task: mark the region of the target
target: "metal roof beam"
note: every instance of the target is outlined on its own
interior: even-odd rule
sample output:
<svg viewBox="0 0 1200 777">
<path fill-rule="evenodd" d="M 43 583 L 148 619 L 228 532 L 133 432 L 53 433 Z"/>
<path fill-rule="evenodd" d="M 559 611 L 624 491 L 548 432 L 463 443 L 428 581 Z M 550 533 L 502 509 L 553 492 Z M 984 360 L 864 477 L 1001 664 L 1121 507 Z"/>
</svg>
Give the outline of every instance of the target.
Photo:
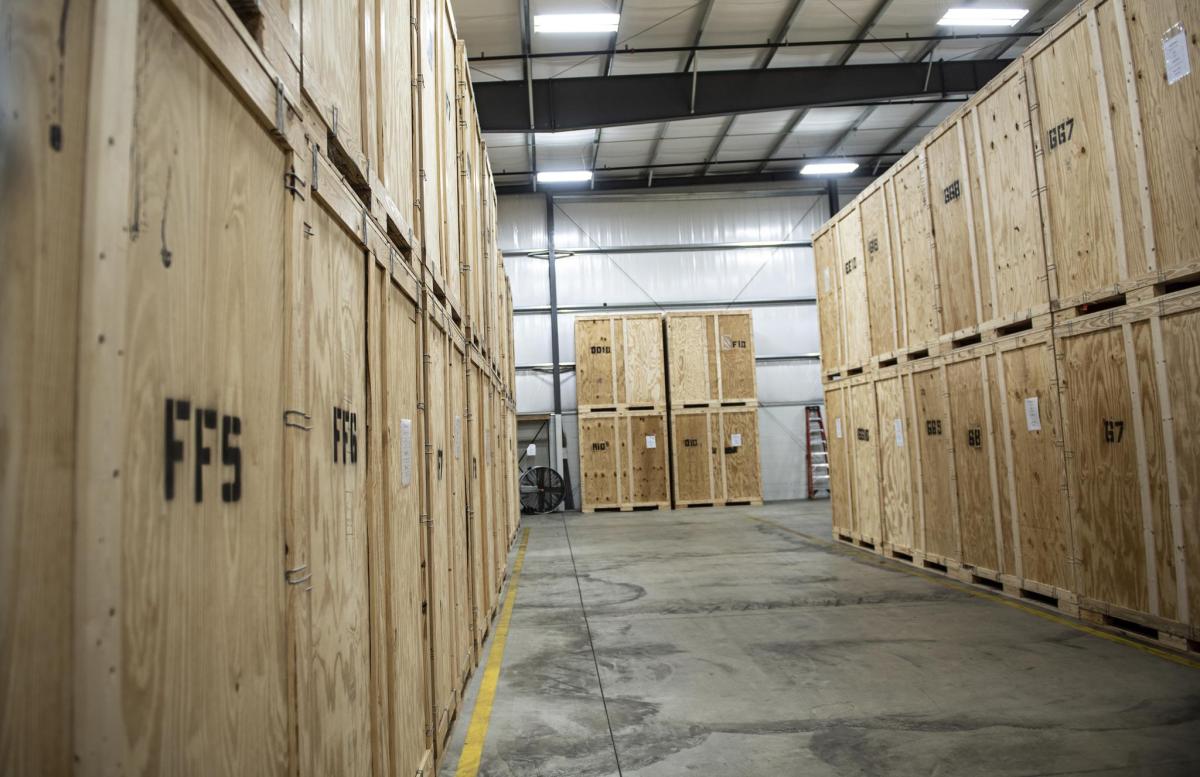
<svg viewBox="0 0 1200 777">
<path fill-rule="evenodd" d="M 533 130 L 550 132 L 667 121 L 696 117 L 836 105 L 846 103 L 977 91 L 1007 65 L 1008 60 L 941 61 L 927 66 L 921 63 L 878 64 L 757 70 L 738 70 L 561 79 L 536 79 L 532 82 L 535 113 Z M 528 131 L 528 115 L 521 104 L 526 87 L 518 82 L 476 83 L 475 94 L 483 132 Z"/>
</svg>

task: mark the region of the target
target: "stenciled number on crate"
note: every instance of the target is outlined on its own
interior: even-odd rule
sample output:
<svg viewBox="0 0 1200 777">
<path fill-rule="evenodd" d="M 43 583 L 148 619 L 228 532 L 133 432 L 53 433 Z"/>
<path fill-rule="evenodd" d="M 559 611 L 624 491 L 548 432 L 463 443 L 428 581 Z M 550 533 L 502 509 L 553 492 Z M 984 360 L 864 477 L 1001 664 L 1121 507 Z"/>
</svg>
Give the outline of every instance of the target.
<svg viewBox="0 0 1200 777">
<path fill-rule="evenodd" d="M 844 270 L 845 274 L 849 274 L 858 267 L 858 261 L 857 257 L 853 257 L 844 263 Z"/>
<path fill-rule="evenodd" d="M 856 429 L 856 436 L 859 441 L 870 441 L 870 434 L 869 429 L 861 428 Z"/>
<path fill-rule="evenodd" d="M 982 431 L 980 427 L 972 427 L 967 430 L 967 438 L 968 446 L 972 448 L 982 448 Z"/>
<path fill-rule="evenodd" d="M 333 462 L 338 464 L 340 450 L 340 461 L 345 465 L 357 463 L 358 442 L 357 433 L 357 413 L 338 407 L 333 407 Z"/>
<path fill-rule="evenodd" d="M 684 447 L 699 447 L 698 439 L 694 438 L 684 438 Z"/>
<path fill-rule="evenodd" d="M 590 347 L 590 353 L 594 355 L 601 354 L 611 354 L 611 346 L 605 345 L 596 345 Z"/>
<path fill-rule="evenodd" d="M 167 501 L 174 501 L 176 489 L 176 465 L 184 462 L 187 436 L 185 429 L 190 421 L 193 432 L 190 436 L 192 443 L 191 459 L 193 463 L 193 488 L 194 502 L 202 503 L 204 494 L 203 468 L 212 464 L 212 447 L 206 442 L 209 437 L 217 435 L 218 413 L 217 409 L 196 407 L 193 414 L 191 401 L 167 398 L 165 402 L 164 423 L 164 496 Z M 242 488 L 242 455 L 236 439 L 241 435 L 241 417 L 220 413 L 219 439 L 222 466 L 232 467 L 232 479 L 221 484 L 222 502 L 231 503 L 240 501 Z"/>
<path fill-rule="evenodd" d="M 601 442 L 592 442 L 591 447 L 592 451 L 596 452 L 600 452 L 608 450 L 609 444 L 606 440 Z"/>
<path fill-rule="evenodd" d="M 961 181 L 956 180 L 943 190 L 944 203 L 948 204 L 960 197 L 961 193 Z"/>
<path fill-rule="evenodd" d="M 878 238 L 871 238 L 867 244 L 867 249 L 868 253 L 873 254 L 879 251 L 879 242 Z"/>
<path fill-rule="evenodd" d="M 735 339 L 729 336 L 722 336 L 722 346 L 723 350 L 729 350 L 737 348 L 743 349 L 747 348 L 747 340 Z"/>
<path fill-rule="evenodd" d="M 1113 444 L 1122 442 L 1125 422 L 1122 420 L 1103 419 L 1104 435 L 1104 442 Z"/>
<path fill-rule="evenodd" d="M 1075 122 L 1073 118 L 1068 118 L 1064 122 L 1052 127 L 1047 130 L 1049 150 L 1054 150 L 1059 146 L 1064 145 L 1073 137 L 1073 127 Z"/>
<path fill-rule="evenodd" d="M 928 420 L 926 423 L 926 430 L 927 436 L 937 436 L 942 435 L 942 422 L 939 420 Z"/>
</svg>

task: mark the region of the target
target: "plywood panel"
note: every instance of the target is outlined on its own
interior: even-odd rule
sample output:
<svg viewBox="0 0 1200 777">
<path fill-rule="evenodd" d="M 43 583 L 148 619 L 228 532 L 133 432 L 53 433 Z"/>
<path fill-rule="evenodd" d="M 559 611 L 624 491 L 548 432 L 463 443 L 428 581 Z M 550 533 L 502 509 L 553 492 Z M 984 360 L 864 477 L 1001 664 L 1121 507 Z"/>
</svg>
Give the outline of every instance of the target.
<svg viewBox="0 0 1200 777">
<path fill-rule="evenodd" d="M 374 743 L 376 753 L 373 766 L 375 773 L 416 771 L 428 754 L 425 737 L 428 716 L 426 674 L 427 645 L 423 579 L 419 572 L 423 564 L 420 512 L 420 466 L 422 439 L 417 406 L 420 395 L 421 342 L 417 304 L 392 283 L 387 272 L 373 267 L 369 289 L 370 401 L 372 420 L 367 454 L 372 499 L 368 547 L 371 582 L 371 642 Z"/>
<path fill-rule="evenodd" d="M 882 525 L 880 495 L 880 473 L 877 447 L 878 433 L 874 388 L 870 381 L 864 380 L 847 389 L 848 394 L 850 423 L 848 442 L 854 462 L 853 501 L 857 538 L 875 542 L 882 541 Z"/>
<path fill-rule="evenodd" d="M 871 327 L 861 221 L 858 208 L 854 208 L 847 212 L 838 223 L 839 260 L 842 268 L 843 314 L 845 318 L 846 361 L 848 365 L 860 365 L 868 361 L 871 355 Z"/>
<path fill-rule="evenodd" d="M 626 436 L 626 443 L 624 460 L 627 473 L 624 481 L 627 485 L 626 504 L 641 505 L 652 504 L 669 505 L 668 450 L 667 421 L 665 411 L 622 414 L 619 418 L 621 432 Z"/>
<path fill-rule="evenodd" d="M 363 47 L 363 0 L 309 0 L 302 4 L 301 27 L 303 53 L 301 75 L 303 87 L 330 130 L 347 152 L 360 161 L 368 146 L 364 116 L 366 94 Z"/>
<path fill-rule="evenodd" d="M 6 3 L 0 15 L 0 37 L 7 42 L 0 56 L 0 129 L 4 195 L 0 216 L 4 279 L 0 286 L 0 449 L 0 691 L 0 774 L 68 774 L 71 768 L 72 610 L 72 552 L 75 474 L 75 400 L 81 224 L 91 8 L 83 6 L 66 15 L 52 3 Z"/>
<path fill-rule="evenodd" d="M 852 534 L 854 530 L 852 485 L 854 481 L 854 473 L 847 434 L 851 427 L 848 413 L 847 390 L 844 386 L 827 386 L 825 391 L 827 413 L 830 423 L 827 431 L 830 454 L 830 473 L 833 525 L 835 530 L 847 534 Z"/>
<path fill-rule="evenodd" d="M 448 457 L 449 481 L 449 524 L 452 538 L 450 566 L 453 587 L 455 666 L 460 692 L 464 685 L 463 681 L 473 662 L 473 640 L 471 623 L 467 507 L 466 495 L 467 481 L 466 452 L 466 358 L 461 332 L 452 327 L 448 380 L 448 419 L 450 426 L 448 431 L 449 449 Z"/>
<path fill-rule="evenodd" d="M 437 78 L 437 56 L 438 27 L 441 20 L 440 6 L 444 0 L 415 0 L 418 6 L 417 23 L 417 105 L 419 112 L 419 206 L 421 221 L 421 234 L 424 262 L 433 277 L 444 283 L 446 261 L 442 234 L 443 224 L 441 182 L 442 156 L 439 131 L 444 105 Z"/>
<path fill-rule="evenodd" d="M 696 403 L 707 403 L 718 399 L 716 351 L 709 347 L 714 339 L 713 333 L 715 322 L 711 314 L 668 314 L 666 318 L 670 389 L 670 399 L 673 406 Z"/>
<path fill-rule="evenodd" d="M 1059 298 L 1067 298 L 1115 284 L 1123 275 L 1119 268 L 1125 257 L 1119 241 L 1120 222 L 1110 194 L 1115 184 L 1115 171 L 1105 150 L 1113 147 L 1106 115 L 1098 103 L 1100 63 L 1096 61 L 1087 21 L 1081 20 L 1032 58 L 1031 71 L 1035 80 L 1041 136 L 1036 140 L 1042 156 L 1045 191 L 1042 198 L 1043 216 L 1047 221 L 1057 285 L 1050 293 Z"/>
<path fill-rule="evenodd" d="M 460 210 L 459 187 L 462 180 L 458 141 L 457 82 L 456 73 L 456 36 L 454 32 L 449 1 L 440 4 L 441 17 L 438 24 L 437 55 L 437 86 L 434 98 L 437 102 L 440 153 L 437 173 L 441 195 L 442 236 L 444 261 L 442 267 L 444 288 L 452 299 L 461 301 L 461 266 L 464 261 L 460 239 Z"/>
<path fill-rule="evenodd" d="M 1200 7 L 1189 0 L 1140 3 L 1127 0 L 1123 3 L 1136 79 L 1137 96 L 1141 112 L 1141 131 L 1144 135 L 1150 204 L 1154 228 L 1154 242 L 1158 269 L 1166 270 L 1197 262 L 1197 240 L 1200 235 L 1200 213 L 1195 206 L 1196 171 L 1200 164 L 1200 143 L 1197 138 L 1197 129 L 1200 125 L 1200 87 L 1196 70 L 1200 55 L 1196 34 L 1200 29 Z M 1193 72 L 1173 84 L 1168 82 L 1163 47 L 1163 36 L 1179 23 Z"/>
<path fill-rule="evenodd" d="M 908 344 L 910 348 L 935 341 L 941 332 L 940 301 L 938 286 L 938 270 L 933 251 L 930 199 L 923 157 L 916 157 L 898 170 L 893 178 L 896 196 L 897 230 L 899 241 L 897 248 L 903 273 Z"/>
<path fill-rule="evenodd" d="M 895 302 L 895 285 L 892 274 L 893 263 L 889 217 L 884 190 L 881 185 L 865 197 L 860 204 L 862 222 L 867 289 L 871 327 L 871 353 L 875 355 L 889 352 L 898 348 Z"/>
<path fill-rule="evenodd" d="M 620 339 L 620 366 L 623 373 L 623 380 L 618 388 L 620 401 L 632 406 L 663 405 L 666 401 L 666 391 L 664 371 L 663 325 L 661 316 L 656 314 L 644 316 L 626 316 L 619 319 L 617 323 L 621 330 Z"/>
<path fill-rule="evenodd" d="M 614 319 L 610 317 L 597 318 L 577 318 L 575 322 L 575 337 L 576 389 L 578 406 L 584 408 L 593 405 L 613 405 L 617 404 L 616 385 L 617 355 L 619 348 L 615 342 Z"/>
<path fill-rule="evenodd" d="M 405 85 L 414 83 L 413 64 L 413 19 L 415 12 L 415 0 L 377 0 L 374 4 L 376 19 L 374 28 L 377 71 L 374 78 L 374 97 L 377 113 L 376 167 L 381 183 L 407 226 L 404 237 L 411 241 L 416 237 L 412 231 L 417 223 L 414 211 L 418 181 L 415 168 L 417 141 L 414 105 L 414 89 Z"/>
<path fill-rule="evenodd" d="M 722 402 L 754 402 L 757 398 L 755 360 L 752 314 L 748 312 L 724 312 L 716 315 L 718 335 L 715 347 L 719 350 L 720 376 L 720 398 Z"/>
<path fill-rule="evenodd" d="M 714 438 L 709 421 L 709 415 L 706 411 L 672 412 L 671 424 L 673 465 L 674 469 L 674 497 L 676 502 L 707 502 L 715 500 L 720 489 L 719 473 L 714 473 L 715 447 L 718 443 Z"/>
<path fill-rule="evenodd" d="M 921 489 L 924 508 L 924 537 L 921 549 L 937 555 L 954 558 L 958 555 L 958 521 L 956 500 L 953 483 L 953 457 L 946 383 L 943 371 L 937 366 L 912 372 L 916 424 L 916 435 L 920 441 L 921 477 Z"/>
<path fill-rule="evenodd" d="M 980 320 L 976 281 L 975 250 L 971 208 L 970 176 L 965 164 L 965 141 L 959 124 L 953 124 L 929 143 L 926 152 L 932 218 L 942 310 L 942 332 L 947 334 L 974 327 Z"/>
<path fill-rule="evenodd" d="M 1138 411 L 1132 404 L 1124 334 L 1121 327 L 1061 339 L 1064 371 L 1063 384 L 1064 410 L 1067 420 L 1074 528 L 1079 559 L 1079 593 L 1095 599 L 1146 612 L 1149 608 L 1142 505 L 1139 494 L 1146 479 L 1139 474 L 1137 445 L 1133 425 L 1133 414 Z"/>
<path fill-rule="evenodd" d="M 619 506 L 626 498 L 628 487 L 625 481 L 625 465 L 624 437 L 620 434 L 616 413 L 605 413 L 579 417 L 582 501 L 584 509 Z"/>
<path fill-rule="evenodd" d="M 454 582 L 453 574 L 455 529 L 450 511 L 451 446 L 450 429 L 453 406 L 449 397 L 450 342 L 443 309 L 431 303 L 428 292 L 424 298 L 428 309 L 424 322 L 426 365 L 425 413 L 426 417 L 427 543 L 429 549 L 428 586 L 430 637 L 432 660 L 432 705 L 434 710 L 435 740 L 445 732 L 456 693 Z"/>
<path fill-rule="evenodd" d="M 728 501 L 762 500 L 762 494 L 758 436 L 758 413 L 756 409 L 735 411 L 726 409 L 719 412 L 722 438 L 719 444 L 722 455 L 723 478 L 725 486 L 724 499 Z"/>
<path fill-rule="evenodd" d="M 1173 463 L 1178 491 L 1178 518 L 1175 542 L 1181 543 L 1185 571 L 1184 582 L 1189 623 L 1195 628 L 1200 622 L 1200 524 L 1194 517 L 1200 514 L 1200 416 L 1200 396 L 1196 390 L 1194 380 L 1196 365 L 1200 363 L 1200 311 L 1193 310 L 1164 318 L 1161 324 L 1161 350 L 1166 369 L 1165 389 L 1170 403 L 1172 445 L 1175 456 Z"/>
<path fill-rule="evenodd" d="M 822 372 L 837 371 L 842 365 L 842 312 L 840 296 L 841 267 L 837 257 L 836 228 L 832 227 L 814 237 L 813 244 L 817 283 L 818 310 L 821 350 Z"/>
<path fill-rule="evenodd" d="M 951 417 L 954 434 L 952 442 L 963 563 L 1000 572 L 1000 555 L 1003 549 L 997 538 L 997 503 L 995 489 L 997 483 L 987 386 L 990 382 L 985 354 L 989 347 L 985 347 L 972 356 L 948 365 L 946 369 Z"/>
<path fill-rule="evenodd" d="M 80 293 L 84 306 L 104 327 L 80 340 L 81 379 L 94 390 L 81 413 L 80 469 L 93 479 L 80 493 L 103 493 L 105 501 L 81 500 L 75 527 L 103 540 L 78 547 L 74 561 L 91 574 L 77 582 L 74 616 L 97 636 L 76 641 L 77 722 L 69 752 L 97 771 L 156 772 L 184 775 L 285 774 L 288 749 L 288 649 L 284 577 L 283 442 L 279 421 L 283 401 L 285 306 L 281 268 L 286 267 L 287 193 L 279 184 L 287 159 L 156 4 L 146 3 L 138 14 L 137 37 L 126 42 L 137 58 L 136 80 L 121 85 L 134 104 L 132 146 L 116 147 L 130 163 L 129 177 L 111 181 L 111 200 L 87 206 L 100 232 L 116 236 L 103 257 L 92 254 Z M 64 14 L 59 20 L 86 42 L 89 35 Z M 113 143 L 126 144 L 130 137 L 117 130 Z M 52 660 L 55 645 L 39 645 Z M 72 122 L 63 133 L 82 129 Z"/>
<path fill-rule="evenodd" d="M 974 112 L 979 135 L 978 167 L 984 190 L 979 210 L 985 212 L 987 237 L 990 242 L 990 274 L 994 273 L 996 295 L 994 317 L 1004 317 L 1049 303 L 1037 191 L 1037 182 L 1025 77 L 1019 74 L 1007 81 L 987 97 Z"/>
<path fill-rule="evenodd" d="M 1052 344 L 1036 342 L 1023 347 L 1001 348 L 998 356 L 996 389 L 1004 388 L 1003 406 L 995 406 L 1008 421 L 1001 420 L 998 434 L 1007 435 L 1009 450 L 1005 458 L 1011 468 L 1011 478 L 1001 477 L 1003 501 L 1013 505 L 1016 517 L 1016 536 L 1009 546 L 1020 545 L 1020 569 L 1018 574 L 1023 578 L 1066 589 L 1073 587 L 1069 517 L 1065 500 L 1065 464 L 1061 452 L 1061 421 L 1055 387 L 1056 376 Z"/>
<path fill-rule="evenodd" d="M 301 731 L 301 746 L 310 750 L 314 768 L 327 772 L 367 770 L 370 763 L 368 676 L 369 668 L 367 577 L 366 572 L 366 465 L 365 258 L 363 251 L 323 207 L 315 205 L 308 211 L 310 228 L 302 271 L 306 276 L 308 305 L 294 326 L 307 328 L 308 397 L 316 433 L 309 436 L 306 454 L 307 488 L 300 503 L 310 506 L 311 621 L 309 634 L 311 663 L 298 678 L 311 714 Z"/>
<path fill-rule="evenodd" d="M 882 536 L 887 542 L 902 548 L 912 549 L 917 506 L 913 496 L 915 468 L 912 461 L 913 433 L 908 400 L 902 378 L 896 374 L 875 381 L 880 479 L 880 499 L 882 506 Z"/>
</svg>

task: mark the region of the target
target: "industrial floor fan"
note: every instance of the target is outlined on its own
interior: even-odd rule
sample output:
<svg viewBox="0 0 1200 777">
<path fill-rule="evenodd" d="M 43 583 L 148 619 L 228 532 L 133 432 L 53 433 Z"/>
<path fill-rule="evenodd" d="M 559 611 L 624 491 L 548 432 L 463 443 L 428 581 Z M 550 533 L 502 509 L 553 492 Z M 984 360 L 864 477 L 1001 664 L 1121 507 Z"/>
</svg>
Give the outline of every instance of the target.
<svg viewBox="0 0 1200 777">
<path fill-rule="evenodd" d="M 534 466 L 523 471 L 519 481 L 519 488 L 522 511 L 527 514 L 544 514 L 552 512 L 557 509 L 564 499 L 565 487 L 563 479 L 556 470 L 543 466 Z"/>
</svg>

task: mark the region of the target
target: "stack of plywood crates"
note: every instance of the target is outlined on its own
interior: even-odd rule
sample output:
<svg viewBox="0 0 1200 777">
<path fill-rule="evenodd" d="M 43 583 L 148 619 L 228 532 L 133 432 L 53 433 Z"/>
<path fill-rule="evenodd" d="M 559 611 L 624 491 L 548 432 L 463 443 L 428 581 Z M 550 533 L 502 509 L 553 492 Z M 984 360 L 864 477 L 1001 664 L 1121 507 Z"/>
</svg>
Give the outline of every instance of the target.
<svg viewBox="0 0 1200 777">
<path fill-rule="evenodd" d="M 1200 74 L 1195 73 L 1200 6 L 1183 0 L 1150 4 L 1097 0 L 1085 3 L 1031 45 L 1016 61 L 814 236 L 833 485 L 834 532 L 841 539 L 1183 648 L 1196 649 L 1200 635 L 1200 444 L 1200 394 L 1192 383 L 1200 350 L 1200 211 L 1196 208 L 1199 161 Z"/>
<path fill-rule="evenodd" d="M 5 190 L 0 216 L 6 253 L 0 345 L 0 423 L 6 443 L 0 451 L 0 567 L 5 581 L 0 643 L 7 683 L 0 771 L 7 775 L 141 771 L 204 775 L 432 774 L 498 602 L 517 522 L 511 295 L 496 246 L 496 198 L 452 15 L 444 0 L 308 1 L 154 0 L 45 4 L 16 0 L 19 12 L 0 15 L 5 41 L 0 127 Z"/>
<path fill-rule="evenodd" d="M 637 509 L 761 503 L 761 472 L 759 458 L 757 408 L 751 314 L 746 311 L 656 314 L 578 318 L 575 326 L 576 376 L 584 511 Z"/>
</svg>

